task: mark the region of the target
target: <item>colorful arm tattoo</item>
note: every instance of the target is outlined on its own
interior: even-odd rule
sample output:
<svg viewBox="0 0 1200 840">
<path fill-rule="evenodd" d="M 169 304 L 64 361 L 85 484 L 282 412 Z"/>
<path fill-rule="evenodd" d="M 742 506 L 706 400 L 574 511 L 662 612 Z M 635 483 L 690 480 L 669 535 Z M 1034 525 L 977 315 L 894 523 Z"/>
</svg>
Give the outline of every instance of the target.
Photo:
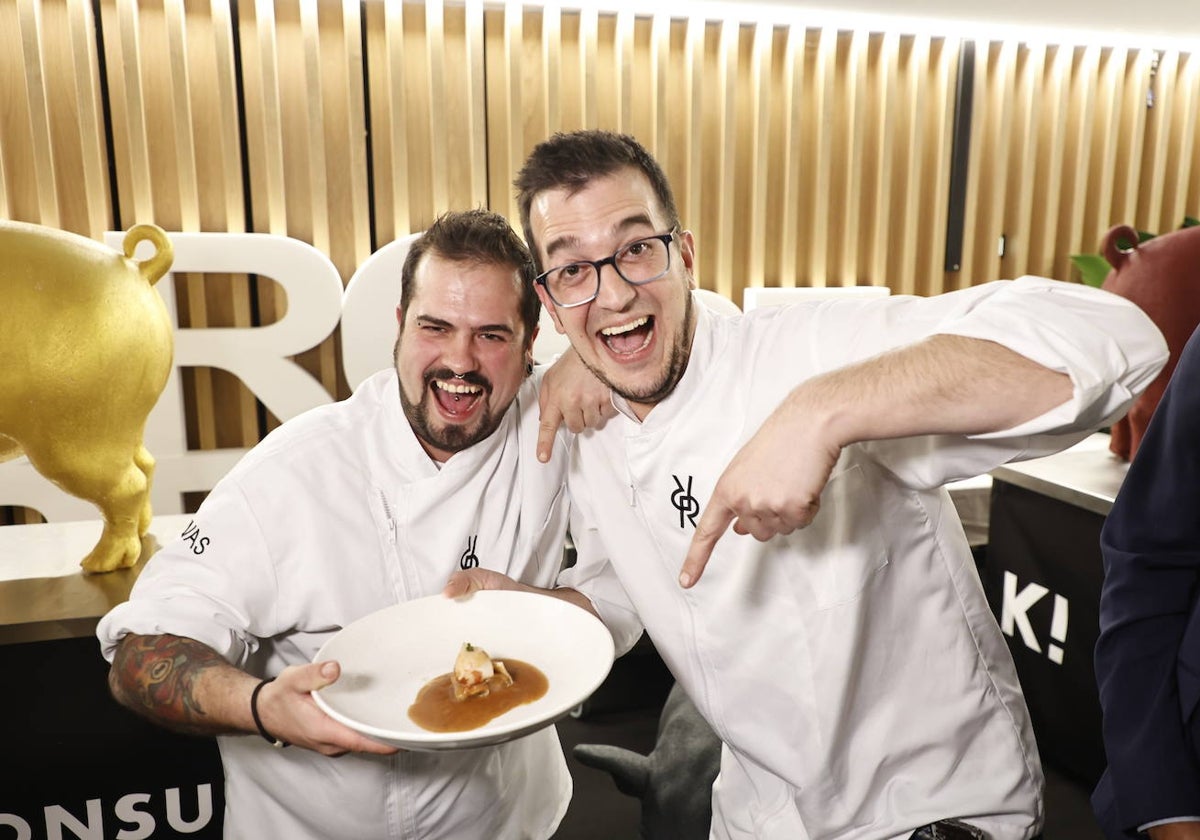
<svg viewBox="0 0 1200 840">
<path fill-rule="evenodd" d="M 235 730 L 210 720 L 196 695 L 197 683 L 206 670 L 232 667 L 212 649 L 194 640 L 170 635 L 141 636 L 130 633 L 121 641 L 117 649 L 109 675 L 109 684 L 114 697 L 122 704 L 157 723 L 183 733 L 208 735 Z"/>
</svg>

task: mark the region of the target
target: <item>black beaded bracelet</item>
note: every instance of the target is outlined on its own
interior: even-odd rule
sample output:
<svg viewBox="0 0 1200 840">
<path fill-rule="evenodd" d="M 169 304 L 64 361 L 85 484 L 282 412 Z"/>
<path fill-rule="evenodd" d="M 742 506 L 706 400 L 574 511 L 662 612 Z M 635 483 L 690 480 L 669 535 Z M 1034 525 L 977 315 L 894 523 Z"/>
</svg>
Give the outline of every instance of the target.
<svg viewBox="0 0 1200 840">
<path fill-rule="evenodd" d="M 250 707 L 253 719 L 258 731 L 263 738 L 273 746 L 277 748 L 283 748 L 290 745 L 286 742 L 273 736 L 268 732 L 261 721 L 257 707 L 258 696 L 262 688 L 267 684 L 275 680 L 272 678 L 263 679 L 252 691 L 250 702 Z"/>
</svg>

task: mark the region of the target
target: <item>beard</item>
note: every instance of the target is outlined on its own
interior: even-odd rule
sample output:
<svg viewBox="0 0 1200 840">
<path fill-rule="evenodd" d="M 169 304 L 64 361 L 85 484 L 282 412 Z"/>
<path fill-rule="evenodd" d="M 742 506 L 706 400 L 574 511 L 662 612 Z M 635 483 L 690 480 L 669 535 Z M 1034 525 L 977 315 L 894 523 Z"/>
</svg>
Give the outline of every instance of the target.
<svg viewBox="0 0 1200 840">
<path fill-rule="evenodd" d="M 420 441 L 439 450 L 454 453 L 464 450 L 487 438 L 499 427 L 503 414 L 493 414 L 488 402 L 492 389 L 491 383 L 479 373 L 469 372 L 457 380 L 453 371 L 445 368 L 426 371 L 422 379 L 423 387 L 420 398 L 416 403 L 406 394 L 403 382 L 399 383 L 399 395 L 404 414 L 414 433 Z M 468 424 L 445 423 L 436 418 L 436 409 L 430 404 L 434 399 L 431 383 L 437 380 L 454 380 L 480 387 L 484 390 L 479 397 L 478 415 Z"/>
<path fill-rule="evenodd" d="M 666 399 L 675 390 L 685 371 L 690 357 L 690 347 L 694 329 L 694 304 L 691 293 L 687 292 L 684 306 L 683 327 L 667 353 L 665 365 L 660 378 L 649 385 L 636 390 L 631 387 L 626 387 L 614 382 L 596 366 L 585 360 L 584 364 L 596 378 L 605 383 L 615 393 L 631 403 L 647 405 L 655 405 Z"/>
</svg>

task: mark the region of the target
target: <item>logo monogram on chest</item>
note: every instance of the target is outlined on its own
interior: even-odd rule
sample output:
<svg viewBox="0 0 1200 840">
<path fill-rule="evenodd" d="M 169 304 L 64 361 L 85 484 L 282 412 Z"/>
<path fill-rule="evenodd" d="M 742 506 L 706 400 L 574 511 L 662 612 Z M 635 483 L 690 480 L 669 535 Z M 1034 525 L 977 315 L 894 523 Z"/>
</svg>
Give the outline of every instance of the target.
<svg viewBox="0 0 1200 840">
<path fill-rule="evenodd" d="M 459 561 L 459 569 L 466 570 L 479 567 L 479 559 L 475 552 L 475 548 L 478 540 L 478 534 L 468 537 L 466 550 L 462 554 Z"/>
<path fill-rule="evenodd" d="M 700 508 L 698 500 L 692 494 L 693 476 L 687 476 L 686 488 L 678 476 L 671 475 L 675 482 L 676 488 L 671 494 L 671 504 L 679 511 L 679 525 L 681 529 L 686 528 L 686 523 L 690 522 L 693 528 L 697 525 L 695 519 L 699 512 Z"/>
</svg>

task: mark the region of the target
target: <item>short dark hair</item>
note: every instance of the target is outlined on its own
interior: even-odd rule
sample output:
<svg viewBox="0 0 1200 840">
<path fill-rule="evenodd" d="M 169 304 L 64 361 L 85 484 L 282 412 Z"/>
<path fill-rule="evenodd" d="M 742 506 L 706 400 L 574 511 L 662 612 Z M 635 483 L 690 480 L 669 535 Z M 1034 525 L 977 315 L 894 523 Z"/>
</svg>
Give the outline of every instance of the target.
<svg viewBox="0 0 1200 840">
<path fill-rule="evenodd" d="M 666 219 L 667 227 L 674 228 L 680 224 L 672 191 L 665 173 L 652 155 L 633 136 L 598 130 L 583 130 L 569 133 L 556 133 L 549 139 L 535 146 L 515 180 L 520 217 L 525 237 L 539 271 L 544 270 L 530 224 L 530 212 L 533 198 L 541 192 L 564 187 L 571 193 L 580 191 L 594 179 L 606 176 L 626 167 L 632 167 L 642 172 L 649 180 Z"/>
<path fill-rule="evenodd" d="M 400 306 L 406 312 L 412 297 L 415 273 L 423 257 L 431 251 L 450 261 L 472 261 L 480 264 L 505 266 L 518 273 L 520 288 L 519 312 L 525 331 L 524 342 L 529 347 L 539 320 L 541 305 L 535 287 L 536 270 L 529 250 L 503 216 L 483 209 L 445 212 L 409 247 L 402 269 Z"/>
</svg>

